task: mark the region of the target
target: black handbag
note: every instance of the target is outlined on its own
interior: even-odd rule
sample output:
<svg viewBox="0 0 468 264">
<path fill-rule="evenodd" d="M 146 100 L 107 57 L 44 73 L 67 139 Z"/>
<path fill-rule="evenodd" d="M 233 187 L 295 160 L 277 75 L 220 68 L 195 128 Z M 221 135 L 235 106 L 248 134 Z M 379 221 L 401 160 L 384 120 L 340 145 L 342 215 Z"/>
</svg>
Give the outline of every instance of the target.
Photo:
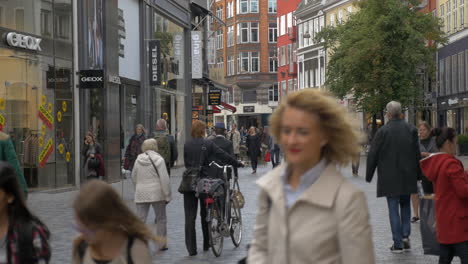
<svg viewBox="0 0 468 264">
<path fill-rule="evenodd" d="M 192 192 L 196 192 L 199 180 L 200 180 L 202 172 L 202 166 L 204 162 L 204 158 L 206 150 L 205 142 L 204 144 L 203 142 L 201 154 L 200 155 L 199 166 L 194 168 L 189 168 L 183 173 L 181 182 L 178 189 L 178 192 L 183 194 L 186 193 Z"/>
</svg>

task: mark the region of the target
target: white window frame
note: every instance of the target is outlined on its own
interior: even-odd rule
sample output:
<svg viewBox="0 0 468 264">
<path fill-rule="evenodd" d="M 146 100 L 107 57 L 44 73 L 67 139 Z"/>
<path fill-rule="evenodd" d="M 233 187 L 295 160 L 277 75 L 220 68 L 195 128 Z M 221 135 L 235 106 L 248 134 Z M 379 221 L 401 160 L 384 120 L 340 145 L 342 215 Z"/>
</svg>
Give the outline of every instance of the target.
<svg viewBox="0 0 468 264">
<path fill-rule="evenodd" d="M 304 23 L 304 34 L 309 33 L 310 36 L 309 24 L 308 20 L 307 22 L 306 20 Z M 303 42 L 303 47 L 308 47 L 309 45 L 309 40 L 312 38 L 308 37 L 310 38 L 303 38 L 304 42 L 303 40 L 304 44 Z"/>
<path fill-rule="evenodd" d="M 270 102 L 278 102 L 279 100 L 279 90 L 278 92 L 279 83 L 276 83 L 269 87 L 268 96 L 269 103 Z M 276 93 L 276 97 L 275 95 Z"/>
<path fill-rule="evenodd" d="M 249 13 L 259 13 L 259 8 L 260 10 L 259 4 L 259 0 L 249 0 L 249 9 L 250 7 Z M 253 3 L 256 3 L 256 11 L 253 11 Z"/>
<path fill-rule="evenodd" d="M 287 93 L 286 90 L 287 92 L 287 84 L 286 80 L 282 80 L 284 81 L 281 81 L 281 99 L 282 101 L 283 97 L 285 97 Z"/>
<path fill-rule="evenodd" d="M 239 5 L 240 9 L 239 13 L 241 14 L 245 14 L 249 13 L 249 1 L 247 0 L 237 0 L 240 2 Z M 246 11 L 243 11 L 242 9 L 242 5 L 245 4 L 246 6 Z"/>
<path fill-rule="evenodd" d="M 343 23 L 343 10 L 339 10 L 338 13 L 338 23 L 341 24 Z"/>
<path fill-rule="evenodd" d="M 249 67 L 251 72 L 260 72 L 260 66 L 261 68 L 260 59 L 260 52 L 249 52 L 250 58 L 249 63 L 250 61 L 250 63 Z M 254 70 L 254 59 L 257 59 L 257 70 Z M 256 55 L 254 58 L 254 54 L 256 54 Z"/>
<path fill-rule="evenodd" d="M 450 0 L 446 2 L 447 14 L 446 23 L 447 21 L 447 33 L 450 33 L 451 31 L 451 2 Z"/>
<path fill-rule="evenodd" d="M 463 29 L 464 27 L 465 14 L 463 13 L 465 13 L 464 10 L 465 12 L 464 8 L 465 10 L 464 0 L 460 0 L 460 28 Z"/>
<path fill-rule="evenodd" d="M 250 22 L 249 24 L 250 42 L 253 43 L 258 43 L 259 41 L 259 23 L 257 22 Z M 255 37 L 254 30 L 256 30 L 256 40 L 254 40 L 254 35 Z M 254 27 L 252 26 L 256 24 L 256 27 Z"/>
<path fill-rule="evenodd" d="M 231 76 L 234 75 L 234 55 L 230 55 L 229 57 L 228 55 L 227 68 L 227 76 Z"/>
<path fill-rule="evenodd" d="M 223 57 L 218 57 L 217 62 L 217 68 L 219 69 L 223 69 L 224 67 L 224 61 Z"/>
<path fill-rule="evenodd" d="M 333 26 L 331 27 L 335 26 L 335 14 L 330 14 L 330 26 Z"/>
<path fill-rule="evenodd" d="M 352 14 L 353 10 L 352 6 L 348 6 L 347 9 L 347 13 L 348 17 Z"/>
<path fill-rule="evenodd" d="M 268 13 L 276 13 L 277 11 L 277 0 L 268 0 Z"/>
<path fill-rule="evenodd" d="M 302 23 L 298 25 L 298 29 L 299 43 L 299 48 L 302 48 L 304 43 L 303 32 L 303 23 Z"/>
<path fill-rule="evenodd" d="M 276 43 L 277 41 L 277 24 L 275 23 L 269 23 L 268 35 L 269 43 Z M 271 26 L 274 25 L 274 27 Z"/>
<path fill-rule="evenodd" d="M 249 22 L 242 22 L 237 25 L 241 24 L 240 25 L 240 43 L 249 43 L 250 38 L 249 35 L 250 31 L 249 29 L 250 27 Z M 246 41 L 243 40 L 243 35 L 245 29 L 246 38 L 247 37 Z M 243 26 L 244 23 L 246 26 L 245 28 L 241 26 Z"/>
<path fill-rule="evenodd" d="M 457 0 L 453 0 L 453 25 L 454 33 L 458 30 L 458 26 L 457 13 L 458 9 L 457 6 Z"/>
<path fill-rule="evenodd" d="M 280 66 L 285 66 L 286 64 L 286 46 L 281 46 L 280 49 Z"/>
<path fill-rule="evenodd" d="M 227 47 L 231 47 L 234 46 L 234 26 L 228 26 L 227 39 L 228 39 L 227 43 Z"/>
<path fill-rule="evenodd" d="M 221 29 L 217 31 L 217 49 L 222 49 L 223 47 L 223 30 Z"/>
<path fill-rule="evenodd" d="M 440 11 L 439 16 L 442 22 L 442 28 L 444 32 L 445 30 L 445 26 L 446 28 L 445 21 L 445 6 L 446 5 L 442 4 L 440 6 L 439 13 Z"/>
<path fill-rule="evenodd" d="M 269 71 L 270 73 L 274 73 L 277 72 L 278 64 L 278 59 L 275 53 L 276 52 L 269 52 Z"/>
<path fill-rule="evenodd" d="M 291 12 L 287 14 L 287 28 L 291 28 L 293 25 L 292 12 Z"/>
<path fill-rule="evenodd" d="M 283 36 L 285 33 L 285 15 L 284 15 L 280 17 L 280 32 L 279 36 Z"/>
</svg>

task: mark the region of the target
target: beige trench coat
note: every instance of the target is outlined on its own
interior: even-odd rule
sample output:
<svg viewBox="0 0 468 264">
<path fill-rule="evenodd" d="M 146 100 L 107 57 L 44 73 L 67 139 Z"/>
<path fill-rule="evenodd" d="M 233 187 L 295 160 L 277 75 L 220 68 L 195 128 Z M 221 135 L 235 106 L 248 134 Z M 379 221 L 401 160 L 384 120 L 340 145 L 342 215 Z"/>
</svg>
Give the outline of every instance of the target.
<svg viewBox="0 0 468 264">
<path fill-rule="evenodd" d="M 365 195 L 352 184 L 347 181 L 337 170 L 335 165 L 330 164 L 315 183 L 305 191 L 291 208 L 286 208 L 283 188 L 284 184 L 281 174 L 286 165 L 280 166 L 257 181 L 261 190 L 259 196 L 254 238 L 248 256 L 249 263 L 254 264 L 368 264 L 374 264 L 375 260 L 371 227 L 369 223 L 369 215 Z"/>
</svg>

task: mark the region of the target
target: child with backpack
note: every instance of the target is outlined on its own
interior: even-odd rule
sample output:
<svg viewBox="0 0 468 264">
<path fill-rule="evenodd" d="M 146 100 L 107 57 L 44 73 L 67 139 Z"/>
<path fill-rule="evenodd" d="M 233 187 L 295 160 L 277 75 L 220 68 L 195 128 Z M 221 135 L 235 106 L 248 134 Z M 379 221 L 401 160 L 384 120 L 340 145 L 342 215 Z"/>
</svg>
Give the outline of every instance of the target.
<svg viewBox="0 0 468 264">
<path fill-rule="evenodd" d="M 91 180 L 83 186 L 74 202 L 73 207 L 76 218 L 75 228 L 80 233 L 79 237 L 74 240 L 73 247 L 72 264 L 99 264 L 103 263 L 110 264 L 151 264 L 152 260 L 148 243 L 152 240 L 162 244 L 161 239 L 157 239 L 146 225 L 128 208 L 115 190 L 108 184 L 102 181 L 96 180 Z"/>
</svg>

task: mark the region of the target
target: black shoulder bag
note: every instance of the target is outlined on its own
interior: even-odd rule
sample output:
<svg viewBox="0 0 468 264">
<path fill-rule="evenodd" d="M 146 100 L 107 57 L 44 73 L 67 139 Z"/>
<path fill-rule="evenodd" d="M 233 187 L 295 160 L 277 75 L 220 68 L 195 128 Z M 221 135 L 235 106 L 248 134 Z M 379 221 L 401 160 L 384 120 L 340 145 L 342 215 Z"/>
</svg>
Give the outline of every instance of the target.
<svg viewBox="0 0 468 264">
<path fill-rule="evenodd" d="M 184 171 L 180 185 L 178 189 L 178 192 L 183 194 L 186 193 L 192 192 L 196 192 L 198 183 L 201 177 L 203 165 L 205 159 L 205 155 L 206 149 L 205 142 L 203 142 L 198 167 L 190 168 L 189 168 L 185 171 Z"/>
</svg>

